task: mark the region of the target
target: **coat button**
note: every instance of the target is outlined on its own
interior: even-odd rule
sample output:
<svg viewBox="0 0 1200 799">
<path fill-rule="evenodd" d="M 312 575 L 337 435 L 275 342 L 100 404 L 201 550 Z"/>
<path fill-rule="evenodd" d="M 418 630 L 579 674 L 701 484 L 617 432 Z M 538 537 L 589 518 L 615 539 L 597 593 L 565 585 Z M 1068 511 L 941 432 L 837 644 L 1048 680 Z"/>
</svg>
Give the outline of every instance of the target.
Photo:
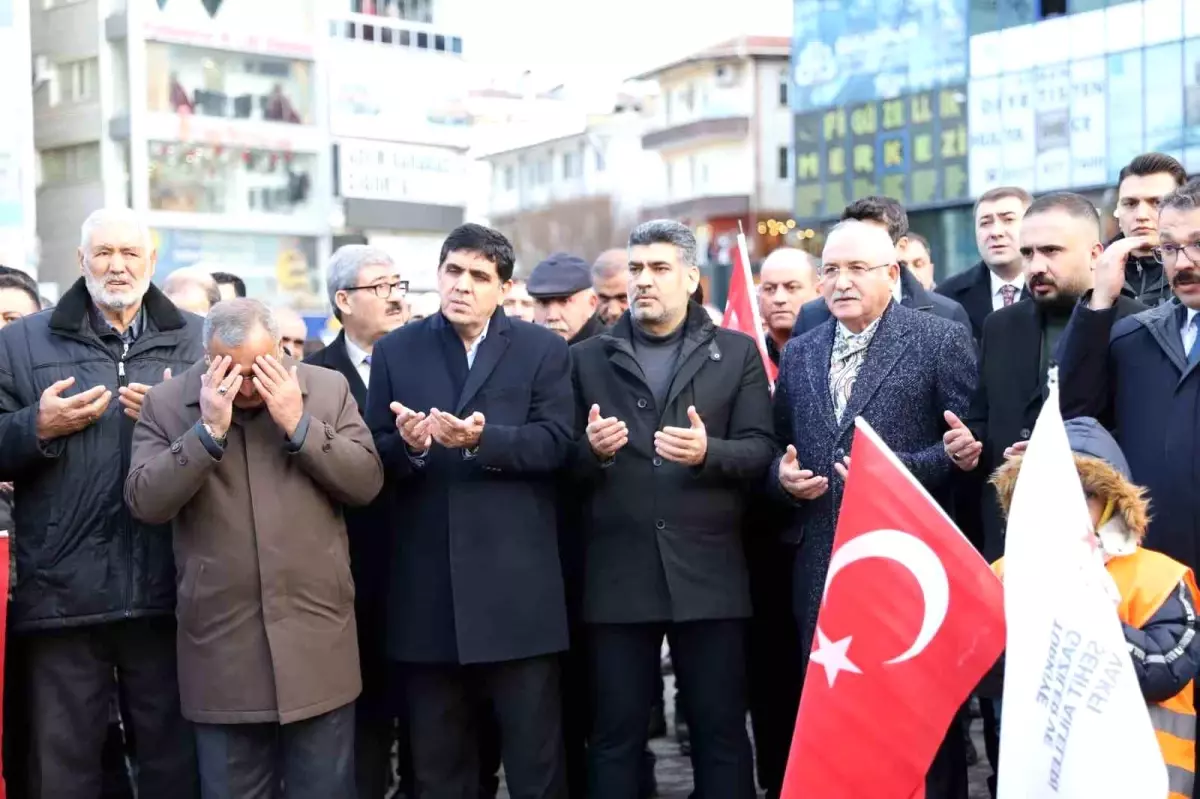
<svg viewBox="0 0 1200 799">
<path fill-rule="evenodd" d="M 662 457 L 655 456 L 652 460 L 653 466 L 658 467 L 662 465 L 663 461 Z"/>
<path fill-rule="evenodd" d="M 648 405 L 647 399 L 642 398 L 637 399 L 637 407 L 640 409 L 645 409 Z"/>
<path fill-rule="evenodd" d="M 656 529 L 660 531 L 665 529 L 666 525 L 666 521 L 660 519 L 655 522 Z"/>
<path fill-rule="evenodd" d="M 187 464 L 188 460 L 187 456 L 182 454 L 177 456 L 177 463 L 182 466 Z"/>
<path fill-rule="evenodd" d="M 331 451 L 331 445 L 329 442 L 325 442 L 322 447 L 322 451 L 327 452 Z"/>
<path fill-rule="evenodd" d="M 172 453 L 179 453 L 182 449 L 182 445 L 180 441 L 174 441 L 169 448 Z"/>
<path fill-rule="evenodd" d="M 834 454 L 836 459 L 840 460 L 845 457 L 845 452 L 843 448 L 838 448 Z"/>
<path fill-rule="evenodd" d="M 1020 437 L 1023 439 L 1028 439 L 1031 435 L 1031 429 L 1025 428 L 1020 431 Z"/>
<path fill-rule="evenodd" d="M 327 439 L 333 439 L 335 435 L 334 429 L 328 424 L 325 424 L 324 428 Z"/>
</svg>

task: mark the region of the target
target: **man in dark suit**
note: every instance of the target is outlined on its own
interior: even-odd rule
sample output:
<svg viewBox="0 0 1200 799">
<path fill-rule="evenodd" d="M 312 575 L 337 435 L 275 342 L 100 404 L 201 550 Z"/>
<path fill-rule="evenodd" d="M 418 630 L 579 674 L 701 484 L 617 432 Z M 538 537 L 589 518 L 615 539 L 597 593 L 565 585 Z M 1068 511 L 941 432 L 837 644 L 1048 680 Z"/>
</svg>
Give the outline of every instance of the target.
<svg viewBox="0 0 1200 799">
<path fill-rule="evenodd" d="M 636 797 L 662 637 L 667 634 L 688 720 L 697 796 L 739 799 L 754 797 L 752 761 L 746 732 L 745 623 L 751 609 L 741 530 L 747 487 L 762 480 L 774 454 L 768 386 L 761 356 L 749 336 L 715 327 L 705 310 L 689 298 L 699 284 L 695 238 L 689 228 L 672 220 L 655 220 L 633 229 L 629 241 L 631 307 L 608 333 L 574 346 L 572 353 L 578 434 L 577 472 L 585 495 L 583 532 L 585 548 L 584 611 L 595 708 L 589 748 L 589 797 Z"/>
<path fill-rule="evenodd" d="M 969 472 L 980 468 L 988 476 L 1003 463 L 1008 452 L 1025 446 L 1047 395 L 1047 370 L 1059 360 L 1061 340 L 1076 304 L 1092 287 L 1095 264 L 1104 250 L 1100 240 L 1100 217 L 1090 201 L 1079 195 L 1065 192 L 1047 195 L 1035 201 L 1024 214 L 1020 245 L 1026 281 L 1034 302 L 1016 303 L 991 314 L 985 323 L 979 367 L 980 378 L 966 419 L 948 418 L 951 429 L 945 435 L 944 446 L 958 468 Z M 990 563 L 1003 555 L 1004 522 L 992 486 L 985 488 L 984 556 Z M 1147 309 L 1144 305 L 1128 296 L 1117 298 L 1118 318 Z"/>
<path fill-rule="evenodd" d="M 966 309 L 976 342 L 982 339 L 984 321 L 992 312 L 1030 296 L 1025 286 L 1019 247 L 1022 217 L 1033 200 L 1027 191 L 1018 187 L 1000 187 L 984 192 L 976 202 L 974 212 L 976 239 L 981 261 L 973 267 L 949 277 L 935 288 L 936 293 L 956 301 Z"/>
<path fill-rule="evenodd" d="M 822 293 L 834 317 L 786 346 L 774 392 L 776 439 L 787 451 L 774 465 L 771 483 L 796 512 L 788 538 L 796 546 L 794 608 L 800 632 L 800 651 L 808 656 L 824 588 L 847 471 L 855 418 L 861 416 L 876 430 L 910 472 L 936 498 L 945 498 L 954 468 L 942 445 L 945 411 L 965 414 L 975 382 L 975 350 L 966 326 L 903 307 L 894 301 L 893 288 L 901 273 L 893 243 L 880 226 L 846 220 L 829 232 L 823 252 Z M 964 737 L 957 724 L 949 732 L 926 780 L 929 799 L 966 796 Z"/>
<path fill-rule="evenodd" d="M 386 620 L 388 537 L 385 533 L 394 511 L 390 486 L 386 485 L 370 506 L 345 509 L 352 572 L 356 588 L 355 605 L 363 689 L 356 705 L 355 769 L 359 799 L 379 799 L 388 791 L 391 772 L 392 721 L 397 711 L 387 694 L 387 659 L 384 644 Z M 344 327 L 332 344 L 310 355 L 305 362 L 342 373 L 361 412 L 365 411 L 371 358 L 376 341 L 404 323 L 404 298 L 408 285 L 389 255 L 381 249 L 353 243 L 339 248 L 331 258 L 327 272 L 328 297 L 335 317 Z M 411 787 L 411 763 L 405 724 L 401 726 L 400 773 L 402 781 Z"/>
<path fill-rule="evenodd" d="M 901 203 L 889 197 L 871 196 L 856 201 L 845 208 L 841 217 L 841 221 L 854 220 L 877 226 L 885 230 L 896 249 L 898 261 L 902 261 L 909 234 L 907 213 Z M 925 289 L 918 279 L 904 264 L 900 263 L 900 277 L 893 287 L 893 298 L 903 306 L 932 313 L 937 316 L 966 324 L 970 323 L 968 315 L 960 304 Z M 793 339 L 821 325 L 831 318 L 831 312 L 824 298 L 818 297 L 802 305 L 792 332 Z"/>
<path fill-rule="evenodd" d="M 565 798 L 558 654 L 568 647 L 566 612 L 556 534 L 555 474 L 573 450 L 574 413 L 566 342 L 546 329 L 506 317 L 500 306 L 513 271 L 513 247 L 499 232 L 469 223 L 454 230 L 443 243 L 438 270 L 440 312 L 385 336 L 375 347 L 366 415 L 404 515 L 393 522 L 387 653 L 403 666 L 417 793 L 424 799 L 460 799 L 477 791 L 479 752 L 477 733 L 480 701 L 490 702 L 499 724 L 506 780 L 512 797 Z"/>
</svg>

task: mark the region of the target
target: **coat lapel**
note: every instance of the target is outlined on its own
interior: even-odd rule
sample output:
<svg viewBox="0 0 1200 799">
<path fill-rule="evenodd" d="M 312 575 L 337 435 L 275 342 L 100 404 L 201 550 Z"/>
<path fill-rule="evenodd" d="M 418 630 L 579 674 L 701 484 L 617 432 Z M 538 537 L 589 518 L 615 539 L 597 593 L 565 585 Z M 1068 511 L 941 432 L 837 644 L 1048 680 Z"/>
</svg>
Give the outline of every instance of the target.
<svg viewBox="0 0 1200 799">
<path fill-rule="evenodd" d="M 722 356 L 713 338 L 714 326 L 706 311 L 695 303 L 691 303 L 685 325 L 687 326 L 678 361 L 678 366 L 669 388 L 664 408 L 669 408 L 707 360 L 720 361 Z"/>
<path fill-rule="evenodd" d="M 479 345 L 474 361 L 469 370 L 455 409 L 455 414 L 461 416 L 465 408 L 478 393 L 500 361 L 509 345 L 508 336 L 511 324 L 502 310 L 498 309 L 491 319 L 486 337 Z"/>
<path fill-rule="evenodd" d="M 878 329 L 868 348 L 866 357 L 851 389 L 851 393 L 839 424 L 839 433 L 843 433 L 853 426 L 855 418 L 861 414 L 905 351 L 905 340 L 910 327 L 906 314 L 913 312 L 908 309 L 898 309 L 894 301 L 885 312 Z"/>
<path fill-rule="evenodd" d="M 1012 356 L 1007 361 L 1014 374 L 1017 384 L 1022 390 L 1027 391 L 1026 408 L 1039 407 L 1044 400 L 1048 387 L 1041 371 L 1041 352 L 1044 333 L 1044 321 L 1039 307 L 1035 302 L 1017 303 L 1018 310 L 1012 311 L 1012 323 L 1004 331 L 1005 347 Z"/>
<path fill-rule="evenodd" d="M 832 433 L 837 431 L 829 383 L 830 361 L 837 320 L 831 317 L 816 329 L 820 332 L 812 336 L 813 340 L 803 351 L 805 370 L 812 394 L 815 398 L 818 415 Z"/>
<path fill-rule="evenodd" d="M 1180 370 L 1181 376 L 1186 377 L 1190 371 L 1181 336 L 1182 321 L 1179 310 L 1181 305 L 1173 301 L 1155 307 L 1138 315 L 1137 319 L 1144 325 L 1175 366 Z"/>
<path fill-rule="evenodd" d="M 329 344 L 328 359 L 329 365 L 344 376 L 349 384 L 353 396 L 360 408 L 365 408 L 367 391 L 367 387 L 357 369 L 351 360 L 346 346 L 345 332 L 341 331 L 333 343 Z"/>
</svg>

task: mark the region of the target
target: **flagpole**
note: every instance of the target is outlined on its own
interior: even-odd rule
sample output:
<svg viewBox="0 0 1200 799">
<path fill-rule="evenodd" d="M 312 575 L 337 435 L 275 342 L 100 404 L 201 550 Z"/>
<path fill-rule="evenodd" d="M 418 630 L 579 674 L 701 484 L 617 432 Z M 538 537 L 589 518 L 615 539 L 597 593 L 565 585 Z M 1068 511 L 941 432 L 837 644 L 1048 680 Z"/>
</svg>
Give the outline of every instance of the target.
<svg viewBox="0 0 1200 799">
<path fill-rule="evenodd" d="M 748 251 L 748 247 L 741 219 L 738 219 L 738 231 L 737 244 L 741 258 L 744 281 L 748 294 L 752 292 L 754 285 L 753 275 Z M 765 354 L 766 346 L 765 331 L 758 302 L 755 297 L 751 296 L 750 301 L 752 316 L 760 347 Z"/>
</svg>

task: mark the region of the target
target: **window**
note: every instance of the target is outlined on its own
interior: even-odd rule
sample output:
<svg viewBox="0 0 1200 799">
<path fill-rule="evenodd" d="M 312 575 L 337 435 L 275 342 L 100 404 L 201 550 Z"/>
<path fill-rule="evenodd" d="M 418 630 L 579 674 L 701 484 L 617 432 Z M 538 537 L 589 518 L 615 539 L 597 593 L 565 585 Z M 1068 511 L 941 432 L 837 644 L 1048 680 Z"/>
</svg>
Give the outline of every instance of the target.
<svg viewBox="0 0 1200 799">
<path fill-rule="evenodd" d="M 94 143 L 42 150 L 40 154 L 40 185 L 66 185 L 93 182 L 101 180 L 100 148 L 98 143 Z"/>
<path fill-rule="evenodd" d="M 375 26 L 371 25 L 362 25 L 362 40 L 365 41 L 371 42 L 375 41 Z"/>
<path fill-rule="evenodd" d="M 513 166 L 509 165 L 504 167 L 503 172 L 503 186 L 505 191 L 511 191 L 514 189 L 515 177 L 515 171 Z"/>
<path fill-rule="evenodd" d="M 417 32 L 417 47 L 420 49 L 429 49 L 429 34 L 424 32 Z"/>
<path fill-rule="evenodd" d="M 604 149 L 605 146 L 603 141 L 601 141 L 596 143 L 595 156 L 595 168 L 597 172 L 604 172 L 606 168 L 606 161 Z"/>
<path fill-rule="evenodd" d="M 434 37 L 434 49 L 437 51 L 444 52 L 446 48 L 446 40 L 444 35 L 436 34 Z"/>
<path fill-rule="evenodd" d="M 150 207 L 155 210 L 231 214 L 287 214 L 312 210 L 312 178 L 316 170 L 316 155 L 287 152 L 156 142 L 150 142 L 149 147 Z"/>
<path fill-rule="evenodd" d="M 398 31 L 399 36 L 397 42 L 400 46 L 407 47 L 411 46 L 411 32 L 407 30 Z"/>
<path fill-rule="evenodd" d="M 389 27 L 381 27 L 380 28 L 381 39 L 380 40 L 382 44 L 388 45 L 393 44 L 393 39 L 395 31 Z"/>
<path fill-rule="evenodd" d="M 401 20 L 406 20 L 427 23 L 433 22 L 429 0 L 349 0 L 350 12 L 355 13 Z"/>
<path fill-rule="evenodd" d="M 779 87 L 779 105 L 782 107 L 787 107 L 789 103 L 788 91 L 789 85 L 789 74 L 787 70 L 785 70 L 780 74 Z"/>
<path fill-rule="evenodd" d="M 55 70 L 54 83 L 50 93 L 50 105 L 75 104 L 89 101 L 97 98 L 98 62 L 96 58 L 59 63 Z"/>
<path fill-rule="evenodd" d="M 790 171 L 789 166 L 790 157 L 789 156 L 789 148 L 785 146 L 778 147 L 778 178 L 782 180 L 788 180 Z"/>
<path fill-rule="evenodd" d="M 453 54 L 462 54 L 463 50 L 462 45 L 462 39 L 459 37 L 451 37 L 450 44 L 450 49 Z"/>
<path fill-rule="evenodd" d="M 152 42 L 147 44 L 147 109 L 153 112 L 168 113 L 190 112 L 201 116 L 259 120 L 291 124 L 312 124 L 312 64 L 302 61 Z"/>
<path fill-rule="evenodd" d="M 579 176 L 579 162 L 576 154 L 571 152 L 565 152 L 562 156 L 562 175 L 565 180 L 572 180 Z"/>
</svg>

